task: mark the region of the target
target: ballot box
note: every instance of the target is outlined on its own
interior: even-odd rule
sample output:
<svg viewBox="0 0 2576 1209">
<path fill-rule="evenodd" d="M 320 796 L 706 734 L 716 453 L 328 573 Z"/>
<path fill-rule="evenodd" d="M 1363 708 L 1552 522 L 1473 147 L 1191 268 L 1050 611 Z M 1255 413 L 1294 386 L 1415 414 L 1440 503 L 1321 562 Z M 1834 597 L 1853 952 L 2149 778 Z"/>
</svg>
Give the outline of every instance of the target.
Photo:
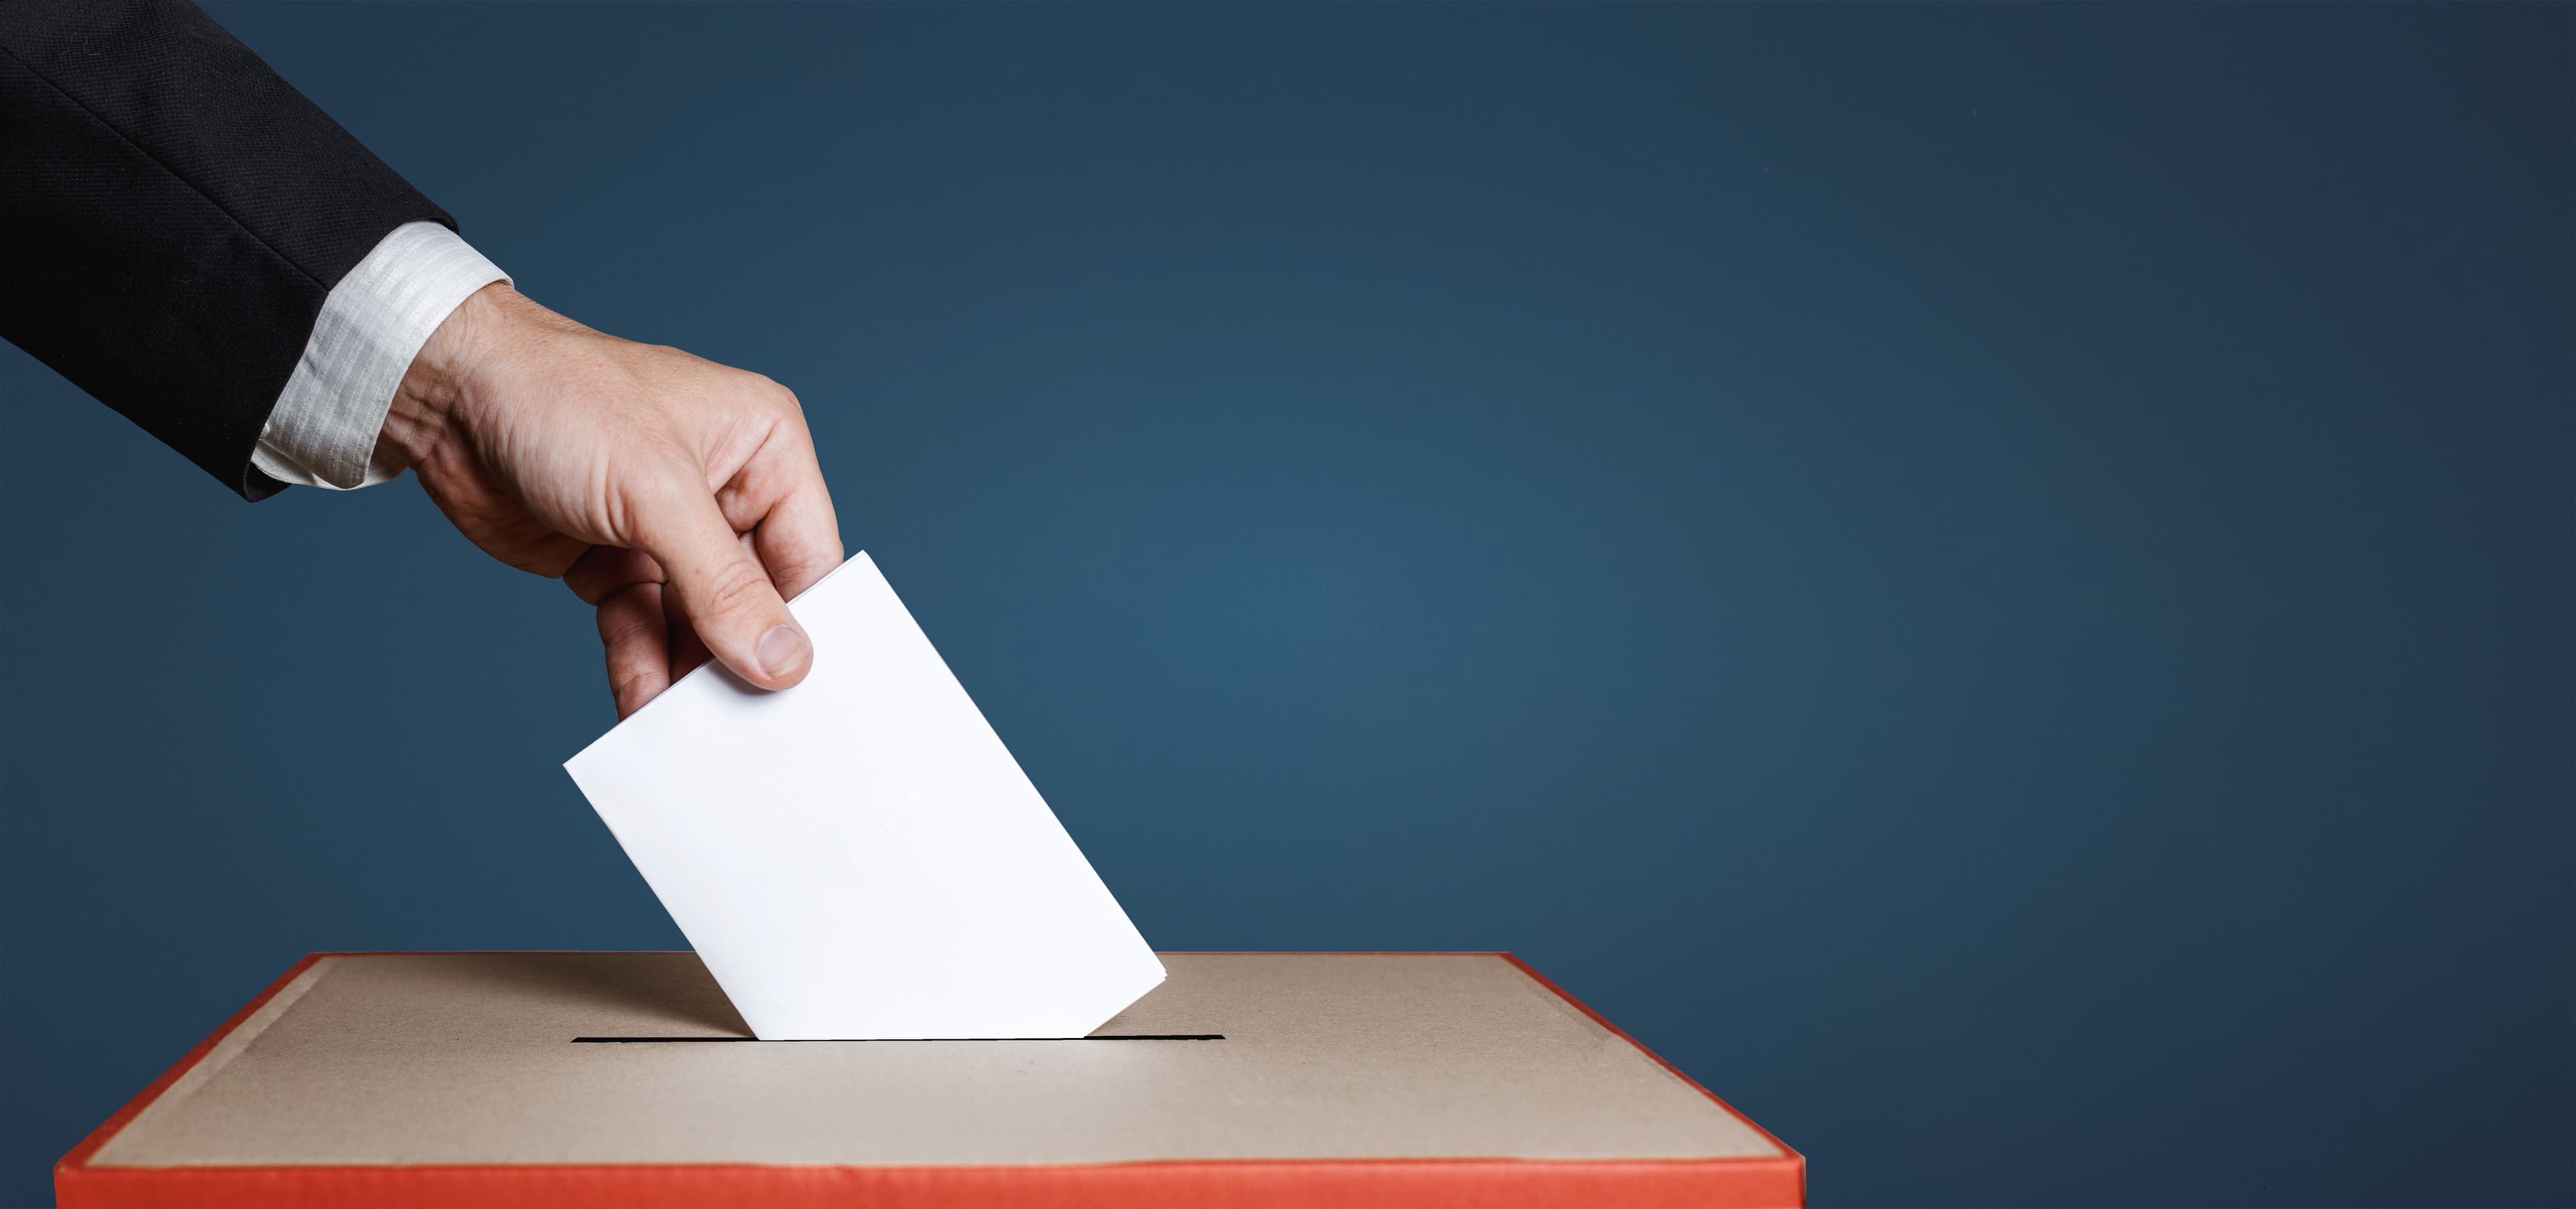
<svg viewBox="0 0 2576 1209">
<path fill-rule="evenodd" d="M 1514 957 L 1487 953 L 1170 953 L 1166 982 L 1088 1037 L 1067 1039 L 756 1041 L 696 957 L 688 952 L 322 953 L 304 959 L 66 1156 L 55 1172 L 62 1207 L 146 1206 L 867 1206 L 938 1209 L 966 1206 L 1486 1206 L 1777 1207 L 1804 1203 L 1803 1158 Z"/>
</svg>

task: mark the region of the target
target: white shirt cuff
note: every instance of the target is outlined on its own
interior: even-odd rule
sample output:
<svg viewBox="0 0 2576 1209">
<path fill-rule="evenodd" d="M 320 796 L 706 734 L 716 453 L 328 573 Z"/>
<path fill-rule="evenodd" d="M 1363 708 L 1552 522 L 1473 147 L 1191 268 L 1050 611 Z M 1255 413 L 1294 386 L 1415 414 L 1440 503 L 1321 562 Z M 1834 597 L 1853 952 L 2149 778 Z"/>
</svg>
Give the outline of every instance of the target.
<svg viewBox="0 0 2576 1209">
<path fill-rule="evenodd" d="M 467 296 L 508 276 L 444 225 L 418 221 L 394 229 L 329 292 L 298 362 L 267 421 L 252 460 L 256 469 L 286 483 L 352 490 L 400 476 L 407 464 L 399 449 L 377 442 L 395 391 L 427 338 Z"/>
</svg>

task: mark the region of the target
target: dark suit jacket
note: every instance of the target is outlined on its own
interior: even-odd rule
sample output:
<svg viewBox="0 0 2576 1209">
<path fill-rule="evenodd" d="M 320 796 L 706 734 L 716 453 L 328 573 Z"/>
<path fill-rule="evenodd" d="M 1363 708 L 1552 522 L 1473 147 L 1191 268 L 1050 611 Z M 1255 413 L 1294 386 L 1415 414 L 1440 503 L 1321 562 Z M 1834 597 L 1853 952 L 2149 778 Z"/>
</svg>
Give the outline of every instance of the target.
<svg viewBox="0 0 2576 1209">
<path fill-rule="evenodd" d="M 0 229 L 9 251 L 0 262 L 0 333 L 252 500 L 282 487 L 250 466 L 259 433 L 298 359 L 327 293 L 392 229 L 412 221 L 455 223 L 201 11 L 182 0 L 0 0 Z"/>
</svg>

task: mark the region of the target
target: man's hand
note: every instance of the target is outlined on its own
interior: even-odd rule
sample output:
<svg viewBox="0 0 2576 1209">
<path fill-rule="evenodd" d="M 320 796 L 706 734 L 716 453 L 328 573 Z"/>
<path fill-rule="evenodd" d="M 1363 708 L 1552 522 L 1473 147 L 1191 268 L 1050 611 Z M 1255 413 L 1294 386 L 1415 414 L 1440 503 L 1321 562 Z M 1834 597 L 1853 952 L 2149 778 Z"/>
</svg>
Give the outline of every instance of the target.
<svg viewBox="0 0 2576 1209">
<path fill-rule="evenodd" d="M 629 715 L 710 654 L 753 684 L 773 689 L 796 685 L 811 665 L 812 646 L 783 603 L 843 561 L 836 520 L 797 399 L 780 384 L 669 348 L 634 343 L 587 329 L 496 283 L 468 298 L 428 340 L 396 394 L 381 438 L 404 450 L 426 493 L 465 536 L 493 557 L 531 573 L 559 578 L 594 607 L 619 716 Z"/>
</svg>

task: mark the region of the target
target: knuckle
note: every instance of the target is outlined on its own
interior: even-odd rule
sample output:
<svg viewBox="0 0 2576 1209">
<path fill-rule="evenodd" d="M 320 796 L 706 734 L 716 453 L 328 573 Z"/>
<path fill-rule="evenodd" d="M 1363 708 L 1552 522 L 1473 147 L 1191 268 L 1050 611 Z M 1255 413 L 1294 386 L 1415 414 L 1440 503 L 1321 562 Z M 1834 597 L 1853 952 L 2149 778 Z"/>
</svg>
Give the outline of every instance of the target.
<svg viewBox="0 0 2576 1209">
<path fill-rule="evenodd" d="M 601 609 L 618 611 L 622 617 L 628 616 L 626 610 L 643 610 L 648 612 L 658 604 L 654 594 L 659 585 L 650 580 L 621 580 L 602 587 L 596 606 Z"/>
<path fill-rule="evenodd" d="M 610 496 L 614 521 L 625 526 L 625 531 L 642 536 L 670 532 L 672 526 L 683 523 L 693 496 L 705 495 L 705 487 L 696 474 L 681 466 L 658 464 L 624 477 Z"/>
<path fill-rule="evenodd" d="M 657 692 L 653 685 L 653 677 L 639 670 L 611 677 L 612 698 L 623 716 L 632 713 L 650 700 Z"/>
<path fill-rule="evenodd" d="M 600 608 L 600 646 L 608 650 L 608 664 L 620 663 L 637 650 L 651 650 L 659 644 L 659 634 L 655 634 L 651 621 L 645 621 L 631 608 Z"/>
<path fill-rule="evenodd" d="M 764 375 L 753 375 L 774 404 L 787 413 L 801 415 L 801 403 L 794 391 L 782 384 Z"/>
<path fill-rule="evenodd" d="M 736 559 L 718 569 L 705 588 L 702 602 L 705 613 L 710 616 L 725 617 L 740 614 L 758 605 L 769 587 L 767 577 L 747 559 Z"/>
<path fill-rule="evenodd" d="M 694 466 L 686 464 L 685 458 L 657 459 L 654 466 L 642 474 L 638 489 L 642 497 L 658 507 L 670 507 L 683 504 L 694 496 L 704 494 L 704 485 Z"/>
</svg>

